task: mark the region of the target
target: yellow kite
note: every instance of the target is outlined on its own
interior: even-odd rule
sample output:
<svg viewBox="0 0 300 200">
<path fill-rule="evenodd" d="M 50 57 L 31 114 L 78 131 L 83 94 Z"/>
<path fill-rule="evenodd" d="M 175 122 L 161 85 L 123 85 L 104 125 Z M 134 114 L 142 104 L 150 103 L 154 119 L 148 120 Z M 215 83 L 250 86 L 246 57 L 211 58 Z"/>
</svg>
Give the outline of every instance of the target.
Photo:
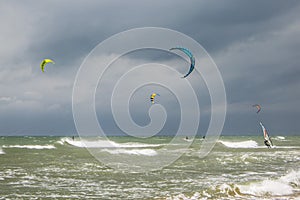
<svg viewBox="0 0 300 200">
<path fill-rule="evenodd" d="M 49 59 L 45 59 L 41 62 L 40 66 L 43 73 L 44 71 L 44 69 L 47 63 L 51 63 L 55 64 L 55 62 L 53 60 Z"/>
</svg>

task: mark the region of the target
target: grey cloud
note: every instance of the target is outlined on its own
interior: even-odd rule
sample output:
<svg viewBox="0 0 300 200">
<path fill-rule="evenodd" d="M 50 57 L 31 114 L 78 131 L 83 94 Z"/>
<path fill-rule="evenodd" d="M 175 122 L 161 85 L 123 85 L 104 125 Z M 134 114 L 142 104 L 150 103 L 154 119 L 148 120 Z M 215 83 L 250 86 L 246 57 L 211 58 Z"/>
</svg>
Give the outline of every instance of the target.
<svg viewBox="0 0 300 200">
<path fill-rule="evenodd" d="M 196 40 L 208 50 L 218 66 L 224 79 L 229 104 L 224 133 L 229 134 L 242 132 L 257 134 L 259 129 L 253 128 L 256 124 L 256 116 L 251 113 L 251 103 L 261 103 L 264 107 L 263 118 L 272 132 L 280 133 L 284 130 L 291 134 L 296 134 L 300 128 L 296 121 L 299 117 L 298 103 L 300 98 L 299 89 L 299 54 L 300 50 L 299 37 L 299 24 L 300 2 L 291 0 L 287 1 L 268 0 L 262 1 L 240 1 L 236 0 L 218 1 L 133 1 L 0 1 L 0 22 L 1 26 L 0 35 L 0 88 L 1 92 L 0 101 L 0 117 L 1 121 L 0 134 L 13 133 L 16 129 L 18 134 L 27 128 L 36 135 L 39 129 L 44 134 L 67 133 L 73 135 L 75 131 L 71 109 L 72 87 L 78 68 L 87 54 L 100 42 L 114 34 L 132 28 L 147 26 L 159 26 L 183 32 Z M 127 64 L 153 61 L 171 64 L 182 73 L 186 71 L 181 66 L 186 63 L 179 58 L 175 60 L 173 54 L 165 53 L 147 56 L 148 52 L 138 52 L 131 56 Z M 202 107 L 205 112 L 201 119 L 205 124 L 199 128 L 205 132 L 208 123 L 210 98 L 202 80 L 198 75 L 191 74 L 190 81 L 196 84 L 199 80 L 199 88 L 195 88 Z M 56 66 L 49 66 L 45 75 L 40 73 L 39 65 L 42 59 L 48 57 L 56 61 Z M 145 107 L 138 105 L 142 112 L 133 112 L 133 116 L 137 121 L 144 116 Z M 169 126 L 166 130 L 174 130 L 172 123 L 177 123 L 177 118 L 173 116 L 168 122 Z M 108 124 L 112 121 L 110 117 L 104 118 L 104 123 Z M 168 104 L 170 110 L 177 108 L 176 104 Z M 115 126 L 107 126 L 107 129 L 118 130 Z M 103 83 L 110 88 L 111 80 Z M 140 120 L 141 125 L 147 121 Z M 201 64 L 199 68 L 201 74 Z"/>
</svg>

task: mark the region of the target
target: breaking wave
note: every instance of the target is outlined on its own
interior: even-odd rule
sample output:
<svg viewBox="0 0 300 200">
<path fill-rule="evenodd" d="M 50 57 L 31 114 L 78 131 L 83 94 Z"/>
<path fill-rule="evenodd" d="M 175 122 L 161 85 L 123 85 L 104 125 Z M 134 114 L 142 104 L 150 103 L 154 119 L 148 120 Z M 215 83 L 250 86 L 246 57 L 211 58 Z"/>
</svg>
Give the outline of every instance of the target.
<svg viewBox="0 0 300 200">
<path fill-rule="evenodd" d="M 31 149 L 55 149 L 56 147 L 52 145 L 4 145 L 1 147 L 6 148 L 16 148 Z"/>
<path fill-rule="evenodd" d="M 140 148 L 153 147 L 157 147 L 162 146 L 159 144 L 154 144 L 136 143 L 131 142 L 127 143 L 118 143 L 113 141 L 101 140 L 99 139 L 95 141 L 83 140 L 73 140 L 69 138 L 62 138 L 58 143 L 62 144 L 66 143 L 73 146 L 84 148 L 84 147 L 93 148 Z"/>
<path fill-rule="evenodd" d="M 1 147 L 0 149 L 0 154 L 5 154 L 5 153 L 2 149 Z"/>
<path fill-rule="evenodd" d="M 155 150 L 151 149 L 112 149 L 114 150 L 110 149 L 104 149 L 103 151 L 107 152 L 111 154 L 123 154 L 136 155 L 153 156 L 157 155 L 157 152 Z"/>
<path fill-rule="evenodd" d="M 227 147 L 232 148 L 257 148 L 258 146 L 257 142 L 256 142 L 252 140 L 243 141 L 239 142 L 231 142 L 219 140 L 220 143 Z"/>
<path fill-rule="evenodd" d="M 264 180 L 260 182 L 254 183 L 252 183 L 248 185 L 242 185 L 238 186 L 241 193 L 243 194 L 247 194 L 255 196 L 272 195 L 277 195 L 275 196 L 282 195 L 289 195 L 300 192 L 300 171 L 291 171 L 291 172 L 277 179 L 273 180 Z"/>
<path fill-rule="evenodd" d="M 121 154 L 134 155 L 153 156 L 157 155 L 157 152 L 153 149 L 149 149 L 149 147 L 158 147 L 162 145 L 160 144 L 150 144 L 133 142 L 121 143 L 117 143 L 117 142 L 98 139 L 91 141 L 93 140 L 83 140 L 75 139 L 75 140 L 68 138 L 63 138 L 57 142 L 63 145 L 66 144 L 81 148 L 86 148 L 84 147 L 93 148 L 101 148 L 103 153 L 104 152 L 109 153 L 114 155 Z"/>
<path fill-rule="evenodd" d="M 211 194 L 214 195 L 224 196 L 224 194 L 231 199 L 239 198 L 237 199 L 259 199 L 261 198 L 266 199 L 267 196 L 269 200 L 274 198 L 278 199 L 282 199 L 282 197 L 293 196 L 300 196 L 300 171 L 292 171 L 287 174 L 277 179 L 268 179 L 256 182 L 252 182 L 247 184 L 233 184 L 235 183 L 230 184 L 224 183 L 220 185 L 213 187 L 212 188 Z M 210 197 L 211 196 L 203 195 L 200 196 Z"/>
<path fill-rule="evenodd" d="M 272 140 L 283 141 L 287 139 L 283 136 L 277 136 L 271 139 L 274 139 Z"/>
</svg>

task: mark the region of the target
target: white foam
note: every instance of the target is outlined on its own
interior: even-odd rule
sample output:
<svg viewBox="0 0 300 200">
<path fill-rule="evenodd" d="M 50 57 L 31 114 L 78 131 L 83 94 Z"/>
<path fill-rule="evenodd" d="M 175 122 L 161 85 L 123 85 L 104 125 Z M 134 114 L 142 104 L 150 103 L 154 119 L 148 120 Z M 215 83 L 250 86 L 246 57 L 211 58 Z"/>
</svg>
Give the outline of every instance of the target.
<svg viewBox="0 0 300 200">
<path fill-rule="evenodd" d="M 230 196 L 239 196 L 240 194 L 239 188 L 237 186 L 233 185 L 229 185 L 225 183 L 223 183 L 223 184 L 217 187 L 220 193 L 226 194 Z"/>
<path fill-rule="evenodd" d="M 274 146 L 271 148 L 282 149 L 299 149 L 300 147 L 298 146 Z"/>
<path fill-rule="evenodd" d="M 65 143 L 66 143 L 73 146 L 80 147 L 86 147 L 85 144 L 80 141 L 76 140 L 73 140 L 68 138 L 63 138 L 59 141 L 57 142 L 63 145 Z"/>
<path fill-rule="evenodd" d="M 298 171 L 292 171 L 286 175 L 281 177 L 280 180 L 286 183 L 290 183 L 299 187 L 300 185 L 300 170 Z"/>
<path fill-rule="evenodd" d="M 260 183 L 253 183 L 248 186 L 240 186 L 240 191 L 245 194 L 258 195 L 270 194 L 275 195 L 288 195 L 293 193 L 293 188 L 290 186 L 283 183 L 276 181 L 266 180 Z"/>
<path fill-rule="evenodd" d="M 264 180 L 260 182 L 256 183 L 252 183 L 248 185 L 243 185 L 239 186 L 240 192 L 244 194 L 248 194 L 252 195 L 259 196 L 267 194 L 272 195 L 290 195 L 294 193 L 294 187 L 299 187 L 300 179 L 300 171 L 292 171 L 286 175 L 274 180 Z"/>
<path fill-rule="evenodd" d="M 200 194 L 199 192 L 195 192 L 192 196 L 186 196 L 186 195 L 181 193 L 175 196 L 171 197 L 168 197 L 165 199 L 170 200 L 198 200 L 200 198 Z"/>
<path fill-rule="evenodd" d="M 18 148 L 33 149 L 55 149 L 56 147 L 52 145 L 9 145 L 7 146 L 5 145 L 2 147 L 7 148 Z"/>
<path fill-rule="evenodd" d="M 281 140 L 285 140 L 285 137 L 283 136 L 276 136 L 277 139 Z"/>
<path fill-rule="evenodd" d="M 104 149 L 102 150 L 111 154 L 121 154 L 138 155 L 153 156 L 157 155 L 157 152 L 155 150 L 151 149 L 112 149 L 114 150 L 110 149 Z"/>
<path fill-rule="evenodd" d="M 192 142 L 195 141 L 191 138 L 188 138 L 187 140 L 187 138 L 183 138 L 184 141 L 188 142 Z"/>
<path fill-rule="evenodd" d="M 84 140 L 74 140 L 67 138 L 62 138 L 59 142 L 60 144 L 67 143 L 70 145 L 83 148 L 83 147 L 92 148 L 139 148 L 152 147 L 156 147 L 161 146 L 158 144 L 154 144 L 136 143 L 117 143 L 113 141 L 105 140 L 99 140 L 99 139 L 94 141 Z"/>
<path fill-rule="evenodd" d="M 277 136 L 275 137 L 270 138 L 277 141 L 286 141 L 286 138 L 283 136 Z"/>
<path fill-rule="evenodd" d="M 218 141 L 227 147 L 232 148 L 257 148 L 258 146 L 257 142 L 256 142 L 252 140 L 243 141 L 239 142 L 231 142 L 219 140 L 221 141 Z"/>
<path fill-rule="evenodd" d="M 119 144 L 121 143 L 116 143 L 114 144 L 121 148 L 138 148 L 153 147 L 157 147 L 162 145 L 158 144 L 153 144 L 137 143 L 133 143 L 129 142 L 131 143 L 127 143 Z"/>
<path fill-rule="evenodd" d="M 260 159 L 256 156 L 254 155 L 256 154 L 250 153 L 245 153 L 241 156 L 241 160 L 245 163 L 243 164 L 250 164 L 251 161 L 257 161 Z"/>
<path fill-rule="evenodd" d="M 0 154 L 5 154 L 5 153 L 2 149 L 1 147 L 0 149 Z"/>
</svg>

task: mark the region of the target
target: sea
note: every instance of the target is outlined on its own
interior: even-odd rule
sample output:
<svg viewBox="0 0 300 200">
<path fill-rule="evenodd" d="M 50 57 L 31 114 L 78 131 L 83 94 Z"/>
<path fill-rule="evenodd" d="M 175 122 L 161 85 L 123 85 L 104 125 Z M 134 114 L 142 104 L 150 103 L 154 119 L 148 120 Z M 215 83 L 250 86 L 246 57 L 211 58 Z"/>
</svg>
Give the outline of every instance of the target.
<svg viewBox="0 0 300 200">
<path fill-rule="evenodd" d="M 154 159 L 157 165 L 164 161 L 164 157 L 155 158 L 162 148 L 171 142 L 171 137 L 157 137 L 144 138 L 122 137 L 109 137 L 109 141 L 114 145 L 114 149 L 107 145 L 107 138 L 95 137 L 91 141 L 100 156 L 96 158 L 87 146 L 84 138 L 58 137 L 0 137 L 0 199 L 156 199 L 160 200 L 232 199 L 300 199 L 300 136 L 272 136 L 274 148 L 267 148 L 264 144 L 261 136 L 221 136 L 209 154 L 205 157 L 199 157 L 199 152 L 204 139 L 199 137 L 193 138 L 178 138 L 173 145 L 172 151 L 181 155 L 173 162 L 158 169 L 141 171 L 119 168 L 109 165 L 101 160 L 101 154 L 105 157 L 140 158 L 147 164 L 147 159 Z M 184 150 L 181 144 L 191 143 Z"/>
</svg>

